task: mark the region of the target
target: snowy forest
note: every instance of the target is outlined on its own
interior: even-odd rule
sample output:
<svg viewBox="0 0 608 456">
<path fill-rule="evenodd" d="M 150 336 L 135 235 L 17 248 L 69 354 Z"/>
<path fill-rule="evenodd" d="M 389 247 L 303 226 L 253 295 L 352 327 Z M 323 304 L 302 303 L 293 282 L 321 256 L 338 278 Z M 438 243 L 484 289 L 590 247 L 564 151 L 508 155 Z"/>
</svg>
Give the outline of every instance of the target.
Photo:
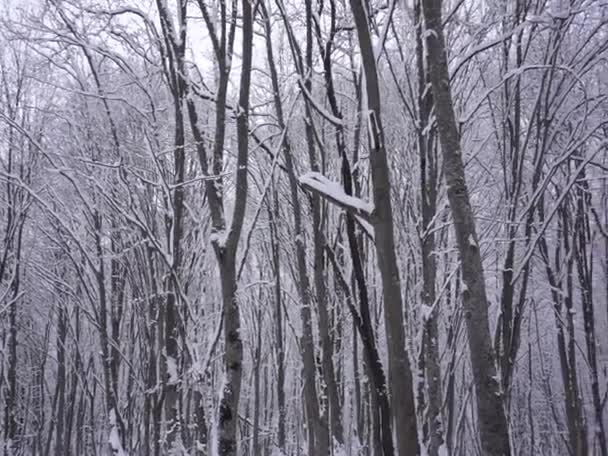
<svg viewBox="0 0 608 456">
<path fill-rule="evenodd" d="M 608 2 L 600 0 L 0 0 L 0 455 L 199 456 L 497 456 L 524 455 L 607 456 L 608 340 Z"/>
</svg>

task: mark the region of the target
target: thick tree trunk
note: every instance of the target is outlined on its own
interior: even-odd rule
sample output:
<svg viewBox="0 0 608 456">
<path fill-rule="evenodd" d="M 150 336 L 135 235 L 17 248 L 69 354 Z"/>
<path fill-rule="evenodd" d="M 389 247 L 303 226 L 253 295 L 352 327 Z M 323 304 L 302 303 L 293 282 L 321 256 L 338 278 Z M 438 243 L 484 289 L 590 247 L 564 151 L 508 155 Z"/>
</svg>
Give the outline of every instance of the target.
<svg viewBox="0 0 608 456">
<path fill-rule="evenodd" d="M 389 170 L 384 143 L 384 135 L 382 125 L 379 86 L 375 59 L 368 24 L 367 14 L 362 0 L 350 0 L 357 31 L 363 66 L 368 105 L 365 114 L 367 122 L 370 145 L 370 160 L 375 210 L 373 221 L 376 251 L 382 282 L 389 365 L 389 384 L 398 455 L 416 456 L 420 452 L 418 437 L 411 366 L 406 349 L 405 333 L 403 324 L 404 312 L 399 273 L 396 259 L 393 226 L 393 219 Z"/>
<path fill-rule="evenodd" d="M 222 297 L 224 304 L 224 341 L 225 345 L 224 364 L 224 383 L 220 399 L 218 419 L 218 451 L 221 456 L 237 455 L 237 443 L 236 438 L 238 419 L 238 407 L 240 395 L 242 372 L 242 340 L 240 334 L 240 313 L 238 304 L 235 299 L 236 285 L 236 278 L 233 258 L 223 261 L 218 258 L 221 263 L 220 269 L 222 288 Z"/>
<path fill-rule="evenodd" d="M 220 269 L 224 310 L 225 353 L 224 358 L 224 384 L 219 406 L 218 427 L 218 449 L 220 456 L 232 456 L 238 454 L 237 433 L 238 413 L 242 376 L 243 347 L 240 331 L 240 309 L 236 297 L 237 280 L 235 266 L 237 249 L 245 213 L 247 198 L 247 174 L 249 126 L 249 101 L 252 60 L 253 22 L 252 6 L 250 0 L 242 0 L 242 63 L 238 104 L 239 108 L 236 121 L 237 127 L 238 149 L 235 194 L 235 205 L 232 220 L 227 233 L 220 233 L 220 238 L 216 238 L 213 243 Z"/>
<path fill-rule="evenodd" d="M 166 440 L 164 451 L 169 452 L 174 448 L 181 429 L 179 406 L 180 398 L 180 371 L 182 366 L 179 342 L 181 332 L 180 301 L 177 295 L 178 272 L 181 260 L 181 245 L 184 205 L 184 189 L 182 185 L 185 171 L 185 135 L 183 106 L 185 91 L 184 57 L 186 32 L 186 2 L 178 2 L 178 13 L 180 20 L 180 31 L 176 33 L 166 3 L 162 0 L 156 2 L 167 53 L 168 67 L 167 74 L 173 100 L 174 118 L 174 134 L 173 155 L 174 177 L 173 182 L 175 186 L 172 197 L 172 211 L 165 218 L 169 248 L 172 260 L 164 285 L 167 300 L 159 313 L 159 335 L 164 353 L 164 362 L 161 366 L 161 379 L 163 386 L 163 403 Z"/>
<path fill-rule="evenodd" d="M 468 333 L 469 347 L 477 398 L 477 409 L 482 447 L 484 454 L 502 456 L 511 454 L 508 427 L 502 400 L 502 394 L 498 380 L 488 316 L 488 307 L 482 263 L 474 219 L 467 187 L 460 143 L 460 136 L 454 112 L 441 15 L 442 0 L 422 0 L 423 10 L 426 25 L 427 65 L 431 80 L 438 129 L 444 159 L 443 172 L 446 180 L 448 197 L 453 219 L 461 262 L 463 286 L 463 302 Z"/>
<path fill-rule="evenodd" d="M 353 214 L 346 212 L 346 229 L 350 254 L 353 265 L 353 274 L 359 298 L 359 319 L 355 318 L 357 328 L 363 343 L 365 357 L 366 369 L 371 381 L 370 390 L 372 414 L 371 433 L 373 435 L 374 447 L 382 451 L 383 456 L 392 456 L 394 452 L 394 445 L 392 439 L 392 429 L 396 428 L 391 423 L 391 412 L 389 404 L 388 387 L 375 336 L 371 317 L 368 288 L 365 279 L 361 250 L 361 242 L 356 238 L 355 221 Z M 347 195 L 353 195 L 353 178 L 349 161 L 344 150 L 342 156 L 342 177 L 344 189 Z M 344 283 L 346 294 L 348 289 Z"/>
<path fill-rule="evenodd" d="M 348 285 L 332 252 L 328 249 L 330 259 L 334 265 L 338 282 L 342 288 L 354 322 L 354 326 L 362 340 L 365 358 L 365 371 L 371 381 L 369 386 L 371 399 L 370 412 L 369 432 L 374 448 L 384 456 L 392 456 L 394 452 L 391 417 L 386 379 L 377 347 L 371 321 L 367 286 L 365 282 L 359 249 L 356 243 L 354 219 L 351 215 L 347 213 L 347 230 L 355 280 L 359 296 L 360 312 L 356 311 Z M 361 433 L 364 427 L 360 423 L 359 428 Z M 363 409 L 358 412 L 363 414 Z"/>
</svg>

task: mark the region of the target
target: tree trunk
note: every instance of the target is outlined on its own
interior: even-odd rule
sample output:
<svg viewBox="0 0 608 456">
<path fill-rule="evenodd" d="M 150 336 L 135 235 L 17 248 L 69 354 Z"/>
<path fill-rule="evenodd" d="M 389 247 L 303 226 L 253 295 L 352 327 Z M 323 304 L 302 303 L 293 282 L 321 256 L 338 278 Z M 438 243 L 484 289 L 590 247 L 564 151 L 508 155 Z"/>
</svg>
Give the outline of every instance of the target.
<svg viewBox="0 0 608 456">
<path fill-rule="evenodd" d="M 338 444 L 342 445 L 344 441 L 340 403 L 333 359 L 333 351 L 330 334 L 329 325 L 330 321 L 328 307 L 326 276 L 326 268 L 324 252 L 325 241 L 323 213 L 323 202 L 318 194 L 313 194 L 312 206 L 313 241 L 314 263 L 314 279 L 321 350 L 321 356 L 322 374 L 326 389 L 328 420 L 332 435 Z M 306 0 L 306 75 L 301 75 L 304 80 L 304 86 L 307 93 L 311 93 L 312 88 L 313 56 L 313 41 L 312 2 Z M 316 153 L 311 103 L 306 103 L 305 110 L 305 132 L 310 164 L 312 171 L 320 171 L 320 165 Z M 319 153 L 323 155 L 323 149 Z"/>
<path fill-rule="evenodd" d="M 298 195 L 297 179 L 296 179 L 291 147 L 289 141 L 285 135 L 282 147 L 284 154 L 290 189 L 290 195 L 293 208 L 293 215 L 295 234 L 295 243 L 297 272 L 298 276 L 297 282 L 298 292 L 301 300 L 300 313 L 302 324 L 302 334 L 300 340 L 300 346 L 303 365 L 304 386 L 303 391 L 308 439 L 308 453 L 323 456 L 329 454 L 329 437 L 326 423 L 323 422 L 319 408 L 319 403 L 316 384 L 316 375 L 311 308 L 313 300 L 306 262 L 306 250 L 302 220 L 302 210 Z M 279 125 L 282 130 L 287 129 L 283 111 L 276 68 L 273 56 L 269 22 L 266 22 L 266 47 L 273 91 L 273 99 Z M 270 20 L 266 14 L 266 21 Z"/>
<path fill-rule="evenodd" d="M 548 250 L 547 242 L 544 235 L 539 238 L 539 250 L 543 258 L 548 281 L 550 285 L 555 315 L 557 338 L 557 344 L 564 391 L 564 401 L 568 431 L 568 444 L 570 453 L 575 456 L 587 455 L 587 443 L 583 412 L 578 381 L 573 314 L 573 258 L 570 242 L 570 220 L 566 209 L 563 207 L 558 210 L 559 217 L 554 256 L 555 268 L 551 265 Z M 540 220 L 544 220 L 544 212 L 541 201 L 539 208 Z"/>
<path fill-rule="evenodd" d="M 65 410 L 66 404 L 65 399 L 66 377 L 66 362 L 65 364 L 66 352 L 67 321 L 65 302 L 61 302 L 65 297 L 58 291 L 57 296 L 60 301 L 58 304 L 57 318 L 58 326 L 58 331 L 56 344 L 57 348 L 57 412 L 55 416 L 56 424 L 55 456 L 63 456 L 68 452 L 69 444 L 65 439 L 65 429 L 66 415 Z"/>
<path fill-rule="evenodd" d="M 589 370 L 595 426 L 593 427 L 595 436 L 599 443 L 599 451 L 602 456 L 608 456 L 608 448 L 603 417 L 603 408 L 598 375 L 598 368 L 596 344 L 597 344 L 595 325 L 595 310 L 593 294 L 593 254 L 588 251 L 593 244 L 589 215 L 591 203 L 591 194 L 584 170 L 580 175 L 581 181 L 580 185 L 576 190 L 576 213 L 574 219 L 574 258 L 577 268 L 582 303 L 586 351 Z"/>
<path fill-rule="evenodd" d="M 283 318 L 281 292 L 282 294 L 281 282 L 280 259 L 279 240 L 278 235 L 279 203 L 276 182 L 273 181 L 273 198 L 274 208 L 268 210 L 271 233 L 272 254 L 274 273 L 274 297 L 276 326 L 276 353 L 277 363 L 276 367 L 277 375 L 277 406 L 278 410 L 277 429 L 277 445 L 280 451 L 285 452 L 285 377 L 283 331 Z"/>
<path fill-rule="evenodd" d="M 424 373 L 427 389 L 427 404 L 423 419 L 428 430 L 422 434 L 430 456 L 437 456 L 440 447 L 444 442 L 441 408 L 442 402 L 442 378 L 439 353 L 438 306 L 435 302 L 436 298 L 435 287 L 436 278 L 435 239 L 433 228 L 433 221 L 436 214 L 437 195 L 436 130 L 432 122 L 431 114 L 433 103 L 431 92 L 426 88 L 430 82 L 423 56 L 423 19 L 419 0 L 415 4 L 416 32 L 416 60 L 418 72 L 418 89 L 419 125 L 417 129 L 417 145 L 420 163 L 420 200 L 422 216 L 421 239 L 422 275 L 423 280 L 422 303 L 424 311 L 422 320 L 423 342 Z"/>
<path fill-rule="evenodd" d="M 488 317 L 488 308 L 483 269 L 473 213 L 467 188 L 458 128 L 453 106 L 441 15 L 441 0 L 422 0 L 423 12 L 426 23 L 427 65 L 431 80 L 438 129 L 444 158 L 443 171 L 446 180 L 448 197 L 454 223 L 462 270 L 463 290 L 463 302 L 468 334 L 469 347 L 477 398 L 477 408 L 482 448 L 485 454 L 500 456 L 511 454 L 507 421 L 502 402 L 502 394 L 498 381 Z"/>
<path fill-rule="evenodd" d="M 405 334 L 403 320 L 404 312 L 399 273 L 396 259 L 393 226 L 393 219 L 389 170 L 384 143 L 384 133 L 382 127 L 380 97 L 376 63 L 371 41 L 367 16 L 362 0 L 350 0 L 358 36 L 365 78 L 365 84 L 368 103 L 366 113 L 370 146 L 370 160 L 375 210 L 373 221 L 376 251 L 382 282 L 389 365 L 389 381 L 392 413 L 398 452 L 402 456 L 413 456 L 420 453 L 419 447 L 411 367 L 406 348 Z"/>
<path fill-rule="evenodd" d="M 242 376 L 243 347 L 240 331 L 240 311 L 236 296 L 237 281 L 235 267 L 237 248 L 244 219 L 247 199 L 247 176 L 249 125 L 249 101 L 252 58 L 253 23 L 252 6 L 250 0 L 242 0 L 242 44 L 242 63 L 238 104 L 239 108 L 236 121 L 237 125 L 238 151 L 236 176 L 235 205 L 231 225 L 226 233 L 219 233 L 223 239 L 216 237 L 213 243 L 220 269 L 224 314 L 225 353 L 224 358 L 224 384 L 219 406 L 218 425 L 218 451 L 221 456 L 232 456 L 238 454 L 237 433 L 238 413 Z"/>
</svg>

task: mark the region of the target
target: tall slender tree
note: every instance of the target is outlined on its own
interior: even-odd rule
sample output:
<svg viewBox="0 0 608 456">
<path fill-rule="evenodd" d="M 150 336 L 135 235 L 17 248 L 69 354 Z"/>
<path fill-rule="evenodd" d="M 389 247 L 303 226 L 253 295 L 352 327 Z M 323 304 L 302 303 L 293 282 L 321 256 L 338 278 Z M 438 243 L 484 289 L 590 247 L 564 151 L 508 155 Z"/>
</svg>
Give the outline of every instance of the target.
<svg viewBox="0 0 608 456">
<path fill-rule="evenodd" d="M 421 0 L 425 23 L 426 49 L 426 59 L 431 81 L 437 126 L 443 157 L 443 173 L 446 181 L 448 197 L 455 229 L 460 259 L 463 285 L 462 294 L 469 344 L 469 348 L 476 394 L 481 443 L 484 454 L 498 456 L 511 454 L 508 426 L 502 400 L 502 393 L 498 380 L 488 316 L 488 299 L 476 225 L 466 180 L 460 135 L 453 106 L 442 18 L 442 0 Z"/>
</svg>

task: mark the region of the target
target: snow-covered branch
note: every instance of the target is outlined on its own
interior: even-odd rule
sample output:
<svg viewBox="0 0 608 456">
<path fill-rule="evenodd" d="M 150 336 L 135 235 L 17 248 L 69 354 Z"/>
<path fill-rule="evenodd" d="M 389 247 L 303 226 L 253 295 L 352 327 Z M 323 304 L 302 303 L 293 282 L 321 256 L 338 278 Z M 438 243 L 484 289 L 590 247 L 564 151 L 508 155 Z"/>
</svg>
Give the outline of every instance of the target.
<svg viewBox="0 0 608 456">
<path fill-rule="evenodd" d="M 374 205 L 362 199 L 348 195 L 343 190 L 339 183 L 331 181 L 320 173 L 316 172 L 309 172 L 299 177 L 300 184 L 306 189 L 319 194 L 326 199 L 357 216 L 368 223 L 373 219 L 374 211 Z"/>
</svg>

